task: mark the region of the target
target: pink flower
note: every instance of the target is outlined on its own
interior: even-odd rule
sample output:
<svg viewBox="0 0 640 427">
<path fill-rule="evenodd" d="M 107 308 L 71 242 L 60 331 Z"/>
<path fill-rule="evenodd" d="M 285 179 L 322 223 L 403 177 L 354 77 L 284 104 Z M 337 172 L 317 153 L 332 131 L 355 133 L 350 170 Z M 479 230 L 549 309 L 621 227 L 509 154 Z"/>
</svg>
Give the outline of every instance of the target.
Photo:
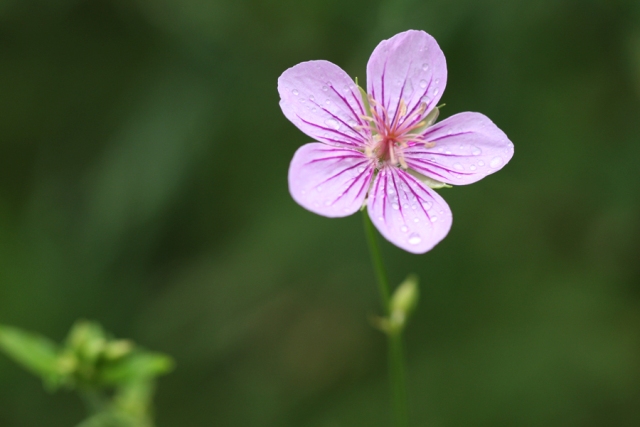
<svg viewBox="0 0 640 427">
<path fill-rule="evenodd" d="M 459 113 L 433 125 L 438 113 L 436 106 L 446 85 L 447 73 L 445 57 L 434 38 L 422 31 L 409 30 L 383 41 L 374 49 L 367 66 L 367 93 L 360 89 L 342 69 L 330 62 L 321 60 L 301 63 L 285 71 L 278 80 L 281 108 L 286 117 L 302 131 L 319 142 L 308 143 L 297 150 L 291 162 L 288 179 L 290 192 L 295 201 L 308 210 L 329 217 L 342 217 L 355 213 L 366 203 L 370 219 L 384 237 L 401 248 L 414 253 L 424 253 L 432 248 L 447 235 L 452 223 L 451 211 L 442 197 L 431 188 L 451 184 L 457 185 L 473 183 L 502 168 L 513 157 L 513 145 L 502 131 L 488 118 L 480 113 L 468 112 Z"/>
</svg>

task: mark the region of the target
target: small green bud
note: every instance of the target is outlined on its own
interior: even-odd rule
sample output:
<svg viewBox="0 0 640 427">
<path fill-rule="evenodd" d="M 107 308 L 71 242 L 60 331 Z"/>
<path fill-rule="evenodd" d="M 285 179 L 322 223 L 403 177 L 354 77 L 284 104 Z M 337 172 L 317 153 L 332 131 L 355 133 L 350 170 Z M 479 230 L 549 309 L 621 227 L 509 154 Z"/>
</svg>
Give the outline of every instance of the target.
<svg viewBox="0 0 640 427">
<path fill-rule="evenodd" d="M 404 327 L 409 316 L 413 311 L 417 305 L 419 297 L 418 278 L 416 275 L 409 275 L 404 282 L 400 284 L 391 297 L 390 307 L 389 328 L 391 332 L 401 331 Z"/>
<path fill-rule="evenodd" d="M 132 352 L 134 348 L 134 344 L 129 340 L 115 340 L 107 343 L 104 349 L 104 357 L 109 360 L 114 361 L 128 355 Z"/>
</svg>

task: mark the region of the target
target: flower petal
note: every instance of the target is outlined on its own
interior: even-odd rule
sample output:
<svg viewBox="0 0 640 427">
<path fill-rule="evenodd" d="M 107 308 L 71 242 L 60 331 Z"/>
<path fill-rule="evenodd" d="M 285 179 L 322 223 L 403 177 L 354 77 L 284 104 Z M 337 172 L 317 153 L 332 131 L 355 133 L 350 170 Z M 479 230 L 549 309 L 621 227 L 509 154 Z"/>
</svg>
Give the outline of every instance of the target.
<svg viewBox="0 0 640 427">
<path fill-rule="evenodd" d="M 319 143 L 309 143 L 299 148 L 294 155 L 290 165 L 288 178 L 290 192 L 295 201 L 305 208 L 315 213 L 329 217 L 343 217 L 354 213 L 362 207 L 371 181 L 374 169 L 371 160 L 359 151 L 334 147 Z"/>
<path fill-rule="evenodd" d="M 424 253 L 431 249 L 447 235 L 451 226 L 452 220 L 451 212 L 446 202 L 433 190 L 427 187 L 415 178 L 402 169 L 388 167 L 381 169 L 374 181 L 368 200 L 368 211 L 373 223 L 385 238 L 400 248 L 413 253 Z"/>
<path fill-rule="evenodd" d="M 405 161 L 410 168 L 422 174 L 440 181 L 456 185 L 461 185 L 473 183 L 501 169 L 512 157 L 514 153 L 513 145 L 506 135 L 488 118 L 482 114 L 471 112 L 463 112 L 450 117 L 428 128 L 424 135 L 427 141 L 435 142 L 435 146 L 429 149 L 422 145 L 409 148 L 404 151 Z"/>
<path fill-rule="evenodd" d="M 390 39 L 382 41 L 374 50 L 367 65 L 367 91 L 380 104 L 384 107 L 392 119 L 400 107 L 400 99 L 404 100 L 407 107 L 407 115 L 418 109 L 421 103 L 425 101 L 427 108 L 422 116 L 426 116 L 437 104 L 446 86 L 447 74 L 446 61 L 443 53 L 434 38 L 422 31 L 410 30 L 396 35 Z"/>
<path fill-rule="evenodd" d="M 281 108 L 286 117 L 302 131 L 312 138 L 330 145 L 355 148 L 364 146 L 369 130 L 369 125 L 360 118 L 365 112 L 360 92 L 351 78 L 339 66 L 327 61 L 319 60 L 300 63 L 284 72 L 278 79 L 278 90 L 281 98 L 280 103 Z"/>
</svg>

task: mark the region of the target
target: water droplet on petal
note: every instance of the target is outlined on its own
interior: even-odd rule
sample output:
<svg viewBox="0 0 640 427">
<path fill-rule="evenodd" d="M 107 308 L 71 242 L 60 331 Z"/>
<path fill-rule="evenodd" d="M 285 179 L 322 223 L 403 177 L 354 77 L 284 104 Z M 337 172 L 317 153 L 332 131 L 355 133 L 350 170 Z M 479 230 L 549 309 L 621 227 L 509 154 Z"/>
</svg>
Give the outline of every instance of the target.
<svg viewBox="0 0 640 427">
<path fill-rule="evenodd" d="M 427 86 L 427 81 L 423 79 L 419 81 L 421 82 L 419 83 L 421 88 L 426 88 Z"/>
<path fill-rule="evenodd" d="M 411 79 L 407 79 L 405 83 L 404 92 L 404 96 L 406 96 L 408 98 L 412 95 L 414 90 L 413 86 L 412 81 Z"/>
<path fill-rule="evenodd" d="M 426 210 L 430 210 L 431 209 L 433 204 L 429 201 L 426 201 L 422 204 L 423 206 Z"/>
<path fill-rule="evenodd" d="M 340 128 L 340 123 L 336 120 L 331 118 L 326 120 L 325 119 L 325 124 L 330 127 L 337 130 L 338 129 Z"/>
<path fill-rule="evenodd" d="M 325 206 L 329 206 L 331 205 L 331 201 L 330 200 L 326 200 L 324 203 Z"/>
<path fill-rule="evenodd" d="M 293 89 L 292 91 L 293 95 L 296 95 L 296 97 L 299 93 L 297 89 Z"/>
<path fill-rule="evenodd" d="M 399 209 L 399 205 L 397 203 L 393 203 L 392 206 L 392 207 L 394 210 L 398 210 Z"/>
<path fill-rule="evenodd" d="M 418 223 L 419 222 L 419 218 L 417 217 L 416 216 L 413 220 L 414 223 Z"/>
<path fill-rule="evenodd" d="M 325 102 L 327 105 L 331 104 L 331 102 L 328 98 Z"/>
<path fill-rule="evenodd" d="M 434 223 L 438 220 L 438 217 L 436 216 L 432 216 L 430 219 L 431 222 Z"/>
<path fill-rule="evenodd" d="M 476 166 L 473 164 L 469 166 L 470 170 L 474 171 L 476 170 Z"/>
<path fill-rule="evenodd" d="M 496 157 L 495 157 L 491 160 L 490 165 L 491 168 L 497 168 L 501 166 L 503 162 L 503 161 L 502 157 L 498 156 Z"/>
<path fill-rule="evenodd" d="M 464 169 L 463 165 L 459 163 L 455 163 L 454 165 L 453 163 L 453 168 L 459 171 L 465 170 Z"/>
<path fill-rule="evenodd" d="M 409 236 L 408 240 L 409 244 L 414 245 L 416 245 L 422 242 L 422 240 L 419 234 L 417 233 L 411 233 Z"/>
<path fill-rule="evenodd" d="M 315 99 L 316 98 L 312 95 L 308 97 L 310 98 L 309 99 L 310 101 L 314 101 Z"/>
<path fill-rule="evenodd" d="M 439 92 L 439 88 L 435 88 L 434 93 L 433 91 L 434 95 L 434 96 L 438 94 Z"/>
<path fill-rule="evenodd" d="M 365 167 L 362 166 L 358 168 L 358 172 L 361 173 L 363 173 L 365 171 Z"/>
<path fill-rule="evenodd" d="M 328 89 L 328 87 L 327 86 L 323 86 L 322 89 L 322 90 L 326 92 Z"/>
<path fill-rule="evenodd" d="M 478 166 L 484 166 L 485 164 L 482 160 L 478 162 Z"/>
<path fill-rule="evenodd" d="M 483 151 L 479 148 L 474 146 L 473 149 L 472 154 L 476 156 L 481 154 L 482 152 Z"/>
<path fill-rule="evenodd" d="M 401 228 L 400 227 L 401 231 L 406 233 L 407 231 L 408 233 L 408 227 L 404 225 Z"/>
<path fill-rule="evenodd" d="M 427 71 L 429 69 L 429 65 L 427 63 L 423 63 L 425 64 L 422 64 L 422 67 L 423 71 Z"/>
</svg>

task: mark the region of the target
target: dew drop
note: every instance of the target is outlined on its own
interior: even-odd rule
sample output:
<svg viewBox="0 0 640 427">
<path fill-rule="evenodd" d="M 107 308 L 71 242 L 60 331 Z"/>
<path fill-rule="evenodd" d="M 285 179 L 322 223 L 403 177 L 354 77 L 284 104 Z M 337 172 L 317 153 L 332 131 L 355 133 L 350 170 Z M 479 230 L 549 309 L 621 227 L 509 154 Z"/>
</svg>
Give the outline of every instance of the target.
<svg viewBox="0 0 640 427">
<path fill-rule="evenodd" d="M 308 97 L 310 98 L 309 99 L 310 101 L 314 101 L 315 99 L 316 98 L 312 95 Z"/>
<path fill-rule="evenodd" d="M 421 88 L 426 88 L 427 86 L 427 81 L 423 79 L 419 81 L 421 82 L 419 83 Z"/>
<path fill-rule="evenodd" d="M 441 79 L 436 79 L 435 82 L 435 84 L 439 84 L 440 80 Z"/>
<path fill-rule="evenodd" d="M 340 123 L 336 120 L 331 118 L 326 120 L 325 119 L 325 124 L 330 127 L 337 130 L 338 129 L 340 128 Z"/>
<path fill-rule="evenodd" d="M 459 163 L 455 163 L 454 165 L 453 163 L 453 168 L 459 171 L 465 170 L 464 169 L 463 165 Z"/>
<path fill-rule="evenodd" d="M 412 204 L 411 207 L 412 210 L 416 210 L 417 209 L 417 205 L 416 204 Z"/>
<path fill-rule="evenodd" d="M 422 242 L 422 240 L 419 234 L 415 233 L 411 233 L 409 236 L 408 240 L 409 244 L 414 245 L 416 245 Z"/>
<path fill-rule="evenodd" d="M 365 171 L 365 167 L 362 166 L 358 168 L 358 172 L 361 173 L 363 173 Z"/>
<path fill-rule="evenodd" d="M 490 167 L 495 168 L 496 168 L 502 165 L 503 161 L 502 157 L 498 156 L 492 159 L 490 163 Z"/>
<path fill-rule="evenodd" d="M 485 164 L 482 160 L 478 162 L 478 166 L 484 166 Z"/>
<path fill-rule="evenodd" d="M 438 94 L 439 93 L 439 89 L 437 88 L 436 87 L 433 93 L 434 93 L 434 96 Z"/>
<path fill-rule="evenodd" d="M 445 154 L 449 155 L 452 154 L 451 151 L 447 150 L 446 152 L 445 150 Z"/>
<path fill-rule="evenodd" d="M 432 216 L 430 219 L 431 222 L 434 223 L 438 220 L 438 217 L 436 216 Z"/>
<path fill-rule="evenodd" d="M 413 220 L 414 223 L 418 223 L 419 222 L 419 218 L 417 217 L 416 216 Z"/>
<path fill-rule="evenodd" d="M 378 220 L 380 221 L 384 221 L 384 218 L 380 216 L 379 218 L 378 216 Z"/>
<path fill-rule="evenodd" d="M 429 65 L 427 63 L 423 63 L 425 64 L 422 64 L 422 67 L 423 71 L 427 71 L 429 69 Z"/>
<path fill-rule="evenodd" d="M 423 206 L 426 210 L 430 210 L 431 209 L 433 204 L 431 203 L 433 202 L 427 201 L 422 204 Z"/>
<path fill-rule="evenodd" d="M 407 231 L 408 233 L 408 227 L 404 225 L 401 228 L 400 227 L 401 231 L 406 233 Z"/>
<path fill-rule="evenodd" d="M 317 111 L 315 107 L 314 106 L 311 110 L 312 112 L 316 112 Z"/>
<path fill-rule="evenodd" d="M 296 95 L 296 97 L 299 93 L 297 89 L 293 89 L 292 91 L 293 95 Z"/>
<path fill-rule="evenodd" d="M 398 210 L 399 209 L 399 205 L 397 203 L 393 203 L 392 206 L 392 207 L 394 210 Z"/>
<path fill-rule="evenodd" d="M 473 164 L 469 166 L 470 170 L 474 171 L 476 170 L 476 166 Z"/>
<path fill-rule="evenodd" d="M 411 79 L 408 79 L 405 84 L 404 90 L 404 94 L 406 97 L 410 97 L 413 93 L 414 90 L 413 85 Z"/>
<path fill-rule="evenodd" d="M 331 205 L 331 201 L 330 200 L 326 200 L 324 203 L 325 206 L 329 206 Z"/>
<path fill-rule="evenodd" d="M 327 105 L 331 104 L 331 102 L 328 98 L 325 102 Z"/>
<path fill-rule="evenodd" d="M 473 149 L 472 154 L 476 156 L 481 154 L 482 152 L 483 151 L 479 148 L 474 146 Z"/>
</svg>

